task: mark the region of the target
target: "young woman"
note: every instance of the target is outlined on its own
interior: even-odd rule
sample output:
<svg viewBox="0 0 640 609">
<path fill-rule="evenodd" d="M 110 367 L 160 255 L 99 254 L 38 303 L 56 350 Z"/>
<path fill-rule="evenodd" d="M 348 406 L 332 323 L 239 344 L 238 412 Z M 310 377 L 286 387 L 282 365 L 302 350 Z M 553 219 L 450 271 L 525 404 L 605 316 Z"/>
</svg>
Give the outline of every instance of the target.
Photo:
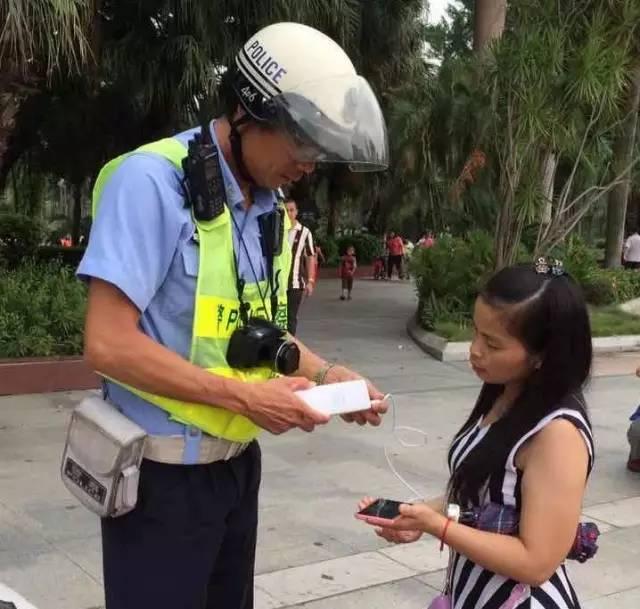
<svg viewBox="0 0 640 609">
<path fill-rule="evenodd" d="M 474 313 L 475 334 L 469 354 L 473 371 L 485 382 L 472 413 L 453 440 L 448 457 L 451 476 L 447 498 L 400 507 L 400 515 L 390 525 L 376 528 L 377 535 L 395 543 L 415 542 L 424 532 L 439 538 L 452 549 L 447 583 L 452 609 L 579 609 L 580 605 L 563 564 L 575 538 L 586 481 L 593 464 L 593 439 L 582 391 L 590 373 L 592 353 L 589 317 L 578 285 L 558 268 L 539 263 L 535 268 L 518 266 L 501 270 L 489 282 L 476 301 Z M 445 502 L 459 504 L 463 509 L 493 503 L 515 507 L 521 519 L 517 536 L 481 531 L 450 520 L 443 515 Z M 367 497 L 360 504 L 360 510 L 373 500 Z"/>
</svg>

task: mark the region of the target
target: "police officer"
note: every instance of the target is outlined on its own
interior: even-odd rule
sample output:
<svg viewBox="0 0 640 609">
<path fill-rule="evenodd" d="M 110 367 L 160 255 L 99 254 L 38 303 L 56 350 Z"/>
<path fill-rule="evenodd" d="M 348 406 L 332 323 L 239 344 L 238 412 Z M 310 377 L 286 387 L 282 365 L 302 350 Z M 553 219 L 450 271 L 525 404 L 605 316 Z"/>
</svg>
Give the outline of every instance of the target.
<svg viewBox="0 0 640 609">
<path fill-rule="evenodd" d="M 348 162 L 353 170 L 378 170 L 387 166 L 386 128 L 376 97 L 340 47 L 322 33 L 300 24 L 280 23 L 259 31 L 240 50 L 230 79 L 230 101 L 226 115 L 203 126 L 142 147 L 105 165 L 94 188 L 94 222 L 88 248 L 77 273 L 90 283 L 85 336 L 85 354 L 92 367 L 104 377 L 104 397 L 148 433 L 135 510 L 123 516 L 101 521 L 106 609 L 250 609 L 253 604 L 253 578 L 261 452 L 255 439 L 262 429 L 278 434 L 297 427 L 308 432 L 329 419 L 306 406 L 294 392 L 317 383 L 330 383 L 359 378 L 354 371 L 329 363 L 276 328 L 287 328 L 286 292 L 291 253 L 285 236 L 280 248 L 264 244 L 286 235 L 286 221 L 276 208 L 274 190 L 313 171 L 317 162 Z M 205 183 L 190 179 L 189 161 L 204 158 L 187 152 L 191 149 L 210 151 Z M 360 424 L 379 424 L 387 404 L 377 403 L 371 410 L 344 417 Z M 254 318 L 265 318 L 271 324 L 269 332 L 255 331 Z M 270 342 L 264 350 L 251 348 L 266 336 Z M 222 182 L 222 204 L 211 192 Z M 372 400 L 384 397 L 370 385 Z"/>
</svg>

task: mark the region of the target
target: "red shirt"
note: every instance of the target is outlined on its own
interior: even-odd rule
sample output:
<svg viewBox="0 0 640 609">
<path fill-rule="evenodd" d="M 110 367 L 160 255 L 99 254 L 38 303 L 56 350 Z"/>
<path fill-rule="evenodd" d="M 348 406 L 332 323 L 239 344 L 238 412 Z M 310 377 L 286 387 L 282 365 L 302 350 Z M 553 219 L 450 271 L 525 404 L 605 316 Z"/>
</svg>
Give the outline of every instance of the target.
<svg viewBox="0 0 640 609">
<path fill-rule="evenodd" d="M 391 256 L 402 256 L 404 252 L 404 248 L 402 239 L 400 236 L 396 236 L 388 241 L 388 246 L 389 252 Z"/>
<path fill-rule="evenodd" d="M 344 255 L 341 259 L 341 277 L 351 277 L 354 275 L 357 262 L 355 256 L 351 255 Z"/>
</svg>

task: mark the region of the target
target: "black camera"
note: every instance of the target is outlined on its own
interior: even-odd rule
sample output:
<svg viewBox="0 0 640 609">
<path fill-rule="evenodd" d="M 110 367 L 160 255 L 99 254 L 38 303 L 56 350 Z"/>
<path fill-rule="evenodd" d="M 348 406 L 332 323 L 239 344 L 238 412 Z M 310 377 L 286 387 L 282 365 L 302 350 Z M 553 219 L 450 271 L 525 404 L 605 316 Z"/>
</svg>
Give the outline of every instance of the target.
<svg viewBox="0 0 640 609">
<path fill-rule="evenodd" d="M 230 339 L 227 352 L 227 361 L 230 367 L 238 369 L 254 368 L 263 366 L 268 367 L 281 374 L 286 375 L 292 374 L 298 369 L 300 360 L 300 351 L 296 343 L 286 339 L 286 332 L 267 320 L 259 318 L 251 318 L 247 324 L 235 330 Z"/>
</svg>

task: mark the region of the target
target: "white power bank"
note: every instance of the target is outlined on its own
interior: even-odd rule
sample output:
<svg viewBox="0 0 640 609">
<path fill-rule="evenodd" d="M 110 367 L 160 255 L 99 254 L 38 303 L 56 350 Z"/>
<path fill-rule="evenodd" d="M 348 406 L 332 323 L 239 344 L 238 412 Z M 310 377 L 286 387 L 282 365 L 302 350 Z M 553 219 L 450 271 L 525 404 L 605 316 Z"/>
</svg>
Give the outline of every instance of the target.
<svg viewBox="0 0 640 609">
<path fill-rule="evenodd" d="M 366 383 L 363 379 L 317 386 L 311 389 L 297 391 L 296 394 L 312 408 L 324 414 L 331 415 L 344 414 L 371 409 L 371 403 Z"/>
</svg>

